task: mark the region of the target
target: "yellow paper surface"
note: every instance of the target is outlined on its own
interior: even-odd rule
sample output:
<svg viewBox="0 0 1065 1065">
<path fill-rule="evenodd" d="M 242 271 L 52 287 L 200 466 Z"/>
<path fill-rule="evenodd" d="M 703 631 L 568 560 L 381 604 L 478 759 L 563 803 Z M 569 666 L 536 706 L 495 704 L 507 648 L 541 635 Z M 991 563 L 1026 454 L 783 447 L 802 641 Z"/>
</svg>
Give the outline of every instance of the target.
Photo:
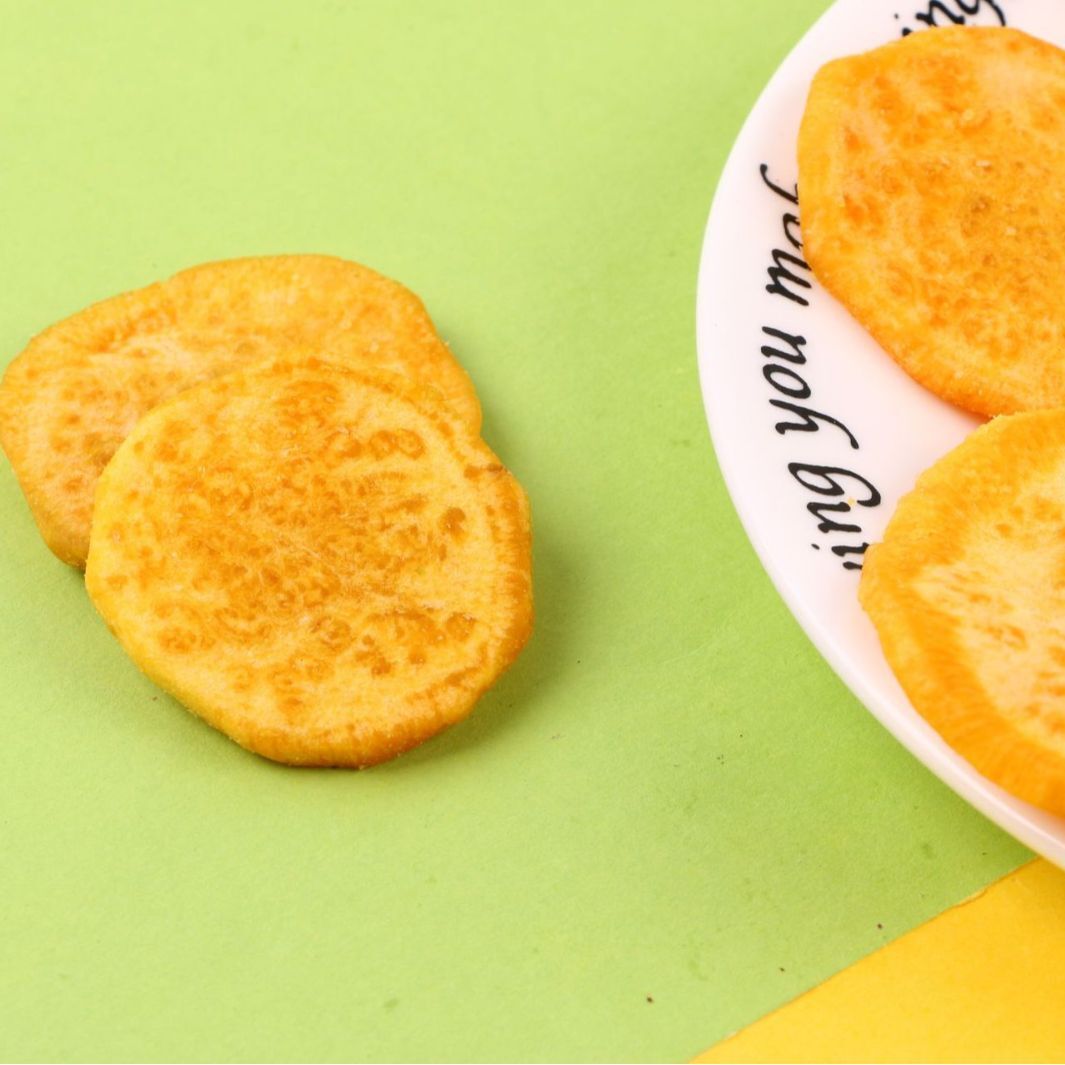
<svg viewBox="0 0 1065 1065">
<path fill-rule="evenodd" d="M 699 1062 L 1065 1061 L 1065 873 L 1042 860 L 1028 865 L 892 943 L 695 1059 Z"/>
</svg>

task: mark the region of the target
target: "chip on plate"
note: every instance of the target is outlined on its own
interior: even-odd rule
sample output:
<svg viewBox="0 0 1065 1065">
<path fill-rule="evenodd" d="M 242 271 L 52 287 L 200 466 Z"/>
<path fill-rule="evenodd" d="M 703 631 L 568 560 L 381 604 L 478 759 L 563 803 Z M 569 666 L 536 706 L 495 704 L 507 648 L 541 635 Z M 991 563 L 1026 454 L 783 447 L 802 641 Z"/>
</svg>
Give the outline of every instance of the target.
<svg viewBox="0 0 1065 1065">
<path fill-rule="evenodd" d="M 919 477 L 915 489 L 901 500 L 880 544 L 867 551 L 860 586 L 861 602 L 877 629 L 885 656 L 915 709 L 980 772 L 1016 796 L 1065 816 L 1065 410 L 1004 416 L 989 422 Z"/>
<path fill-rule="evenodd" d="M 47 545 L 64 561 L 82 567 L 88 548 L 95 484 L 110 456 L 146 411 L 190 386 L 257 361 L 301 350 L 328 352 L 331 358 L 402 373 L 437 388 L 454 410 L 476 431 L 481 414 L 472 383 L 437 335 L 421 301 L 403 286 L 355 263 L 323 256 L 296 255 L 216 262 L 189 269 L 168 280 L 100 302 L 42 332 L 11 364 L 0 386 L 0 438 Z"/>
<path fill-rule="evenodd" d="M 952 27 L 921 31 L 867 53 L 830 62 L 819 71 L 810 90 L 799 139 L 799 196 L 804 253 L 816 276 L 910 375 L 942 398 L 987 416 L 1065 405 L 1065 51 L 1009 28 Z"/>
<path fill-rule="evenodd" d="M 248 749 L 291 764 L 365 766 L 393 757 L 462 718 L 519 652 L 532 628 L 529 513 L 523 490 L 481 439 L 436 393 L 400 376 L 305 358 L 273 360 L 201 384 L 147 414 L 124 441 L 100 478 L 86 574 L 87 591 L 112 630 L 142 671 L 197 714 Z"/>
</svg>

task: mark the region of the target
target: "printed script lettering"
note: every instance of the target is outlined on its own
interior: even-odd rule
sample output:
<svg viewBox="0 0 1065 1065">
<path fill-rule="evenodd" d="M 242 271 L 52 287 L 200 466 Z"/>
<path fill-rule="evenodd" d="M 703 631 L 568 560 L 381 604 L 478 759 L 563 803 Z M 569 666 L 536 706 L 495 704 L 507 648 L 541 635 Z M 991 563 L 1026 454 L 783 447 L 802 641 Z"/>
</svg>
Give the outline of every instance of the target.
<svg viewBox="0 0 1065 1065">
<path fill-rule="evenodd" d="M 913 14 L 911 21 L 914 25 L 902 24 L 901 35 L 906 36 L 917 30 L 933 27 L 976 24 L 1007 26 L 1007 21 L 1003 6 L 1006 0 L 933 0 Z M 900 21 L 900 16 L 896 13 L 893 18 Z"/>
<path fill-rule="evenodd" d="M 863 536 L 860 508 L 877 507 L 882 495 L 868 479 L 851 469 L 833 465 L 791 462 L 786 465 L 790 475 L 811 499 L 805 504 L 817 531 L 846 570 L 861 570 L 861 558 L 869 545 Z M 796 330 L 762 325 L 761 372 L 770 390 L 768 405 L 784 415 L 773 426 L 782 437 L 791 432 L 840 434 L 852 451 L 861 449 L 857 438 L 843 422 L 813 405 L 813 391 L 800 368 L 808 365 L 807 338 Z M 802 252 L 797 190 L 784 187 L 771 178 L 767 164 L 761 164 L 760 173 L 764 185 L 787 204 L 781 218 L 781 241 L 769 254 L 766 291 L 790 305 L 791 313 L 809 306 L 808 292 L 813 288 L 812 274 Z M 815 541 L 810 545 L 819 551 L 822 545 Z"/>
</svg>

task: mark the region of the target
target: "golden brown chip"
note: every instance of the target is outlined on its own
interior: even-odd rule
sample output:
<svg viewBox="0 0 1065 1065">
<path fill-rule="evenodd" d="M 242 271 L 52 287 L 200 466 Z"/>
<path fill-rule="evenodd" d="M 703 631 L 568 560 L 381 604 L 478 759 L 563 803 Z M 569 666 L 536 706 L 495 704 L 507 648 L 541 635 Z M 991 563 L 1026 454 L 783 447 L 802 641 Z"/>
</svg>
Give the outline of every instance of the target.
<svg viewBox="0 0 1065 1065">
<path fill-rule="evenodd" d="M 799 139 L 799 194 L 805 255 L 816 275 L 908 373 L 941 397 L 975 412 L 991 415 L 1065 405 L 1065 52 L 1014 29 L 958 27 L 922 31 L 868 53 L 831 62 L 818 73 L 811 89 Z"/>
<path fill-rule="evenodd" d="M 476 431 L 481 415 L 471 382 L 435 332 L 421 301 L 404 287 L 360 265 L 331 257 L 298 255 L 227 261 L 199 266 L 160 283 L 98 303 L 40 333 L 9 367 L 0 386 L 0 442 L 10 459 L 44 539 L 57 556 L 74 565 L 84 565 L 88 544 L 95 484 L 104 466 L 143 413 L 188 387 L 257 361 L 302 350 L 325 352 L 332 358 L 401 373 L 438 389 L 448 403 Z"/>
<path fill-rule="evenodd" d="M 868 551 L 860 585 L 861 602 L 878 630 L 885 656 L 915 708 L 979 771 L 1018 797 L 1059 814 L 1065 814 L 1065 410 L 1003 416 L 983 426 L 921 476 L 915 489 L 901 500 L 881 543 Z"/>
<path fill-rule="evenodd" d="M 363 766 L 391 758 L 466 716 L 479 696 L 514 659 L 532 630 L 529 520 L 524 492 L 486 445 L 432 393 L 398 376 L 309 359 L 268 362 L 206 383 L 153 410 L 135 426 L 100 478 L 86 577 L 88 592 L 117 637 L 143 671 L 197 714 L 247 748 L 272 759 L 294 764 Z"/>
</svg>

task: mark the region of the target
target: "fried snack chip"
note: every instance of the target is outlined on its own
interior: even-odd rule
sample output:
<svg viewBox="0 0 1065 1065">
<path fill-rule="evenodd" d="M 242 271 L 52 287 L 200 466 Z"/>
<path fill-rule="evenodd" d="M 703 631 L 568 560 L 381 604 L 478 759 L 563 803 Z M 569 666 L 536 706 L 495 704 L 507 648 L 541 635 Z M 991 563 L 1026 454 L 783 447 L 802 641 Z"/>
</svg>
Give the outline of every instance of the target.
<svg viewBox="0 0 1065 1065">
<path fill-rule="evenodd" d="M 860 584 L 860 600 L 877 629 L 888 662 L 914 706 L 953 747 L 987 777 L 1018 797 L 1065 816 L 1065 410 L 1003 416 L 982 427 L 920 477 L 914 490 L 901 500 L 880 544 L 868 550 Z"/>
<path fill-rule="evenodd" d="M 817 72 L 809 96 L 799 138 L 799 196 L 805 257 L 820 280 L 911 376 L 941 397 L 971 411 L 989 415 L 1065 406 L 1065 197 L 1065 51 L 1013 29 L 956 27 L 923 31 L 867 53 L 831 62 Z"/>
<path fill-rule="evenodd" d="M 8 368 L 0 388 L 0 438 L 47 545 L 63 561 L 83 567 L 88 547 L 95 485 L 102 469 L 143 413 L 188 387 L 249 364 L 301 349 L 329 352 L 330 357 L 401 373 L 438 389 L 454 410 L 476 431 L 481 415 L 472 383 L 437 335 L 420 300 L 403 286 L 355 263 L 323 256 L 296 255 L 210 263 L 187 270 L 166 281 L 94 305 L 39 334 Z"/>
<path fill-rule="evenodd" d="M 120 642 L 145 673 L 202 718 L 250 750 L 277 761 L 307 765 L 365 766 L 394 757 L 460 719 L 521 651 L 532 625 L 529 514 L 523 490 L 492 452 L 436 394 L 399 376 L 306 358 L 271 361 L 208 382 L 151 411 L 134 428 L 100 477 L 86 576 L 88 593 Z"/>
</svg>

